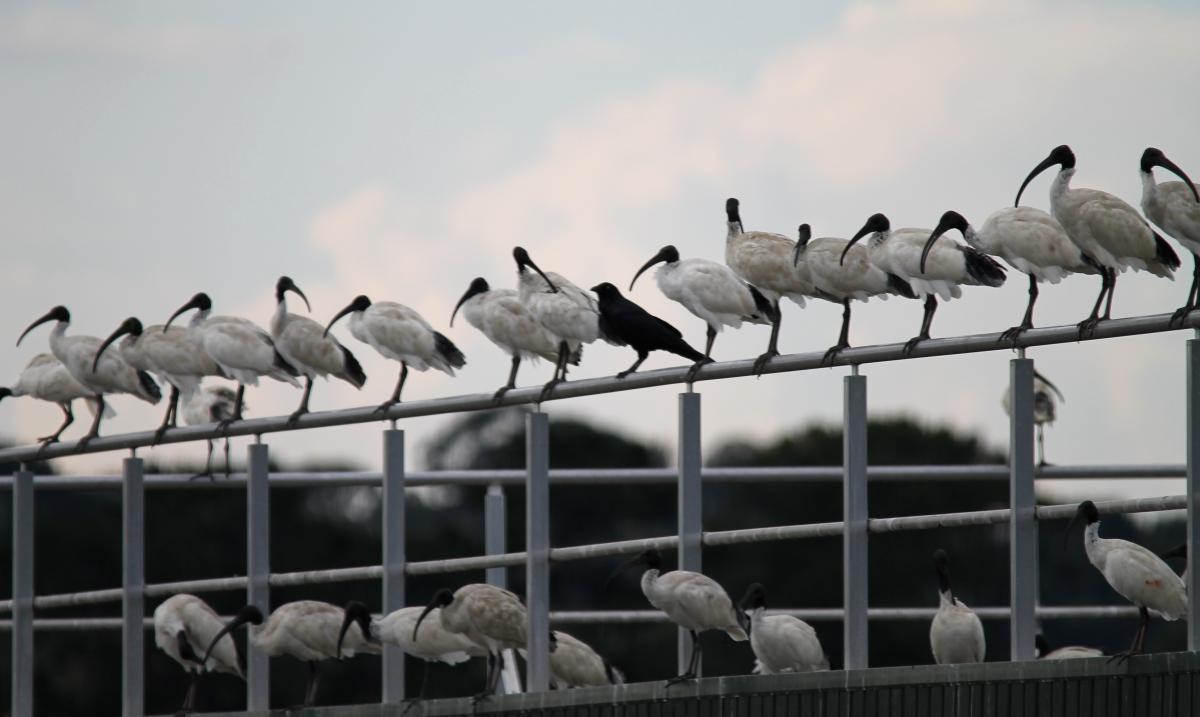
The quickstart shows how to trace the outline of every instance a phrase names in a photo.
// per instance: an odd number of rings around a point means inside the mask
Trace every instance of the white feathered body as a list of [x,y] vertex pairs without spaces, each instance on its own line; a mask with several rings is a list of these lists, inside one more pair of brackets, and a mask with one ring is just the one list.
[[[539,358],[556,361],[558,348],[556,338],[536,320],[515,289],[491,289],[476,294],[463,303],[461,309],[468,323],[485,335],[490,341],[510,355],[518,356],[523,359],[535,361]],[[580,342],[574,341],[571,350],[578,350]]]
[[1039,657],[1039,659],[1046,660],[1079,659],[1101,657],[1105,654],[1100,650],[1095,648],[1080,646],[1064,646],[1050,651],[1046,654]]
[[975,663],[984,661],[986,647],[982,623],[977,615],[967,606],[948,592],[939,592],[939,607],[932,622],[930,633],[931,648],[937,664]]
[[805,298],[814,294],[815,289],[804,262],[797,266],[793,264],[795,242],[786,236],[778,234],[758,231],[748,232],[743,231],[740,222],[728,222],[725,255],[725,262],[738,277],[757,288],[769,301],[776,302],[783,296],[804,307]]
[[349,319],[351,334],[358,340],[371,346],[384,357],[407,364],[411,368],[421,372],[434,368],[451,376],[455,375],[454,368],[438,350],[435,330],[419,313],[407,306],[398,303],[385,301],[373,303],[363,311],[352,312]]
[[655,277],[657,285],[664,296],[682,305],[691,313],[704,321],[719,334],[726,325],[737,329],[745,322],[769,325],[770,319],[760,313],[749,287],[728,266],[702,258],[690,258],[666,263],[657,269]]
[[50,336],[51,353],[63,364],[74,379],[94,394],[121,393],[131,394],[151,404],[157,403],[161,396],[160,390],[148,373],[142,372],[126,363],[116,352],[106,352],[101,356],[94,372],[92,366],[101,342],[99,338],[88,336],[65,336],[67,323],[57,322]]
[[443,627],[439,608],[433,609],[422,623],[416,640],[413,639],[413,629],[424,608],[416,606],[400,609],[372,622],[372,629],[378,638],[385,643],[397,646],[409,655],[428,661],[439,661],[452,665],[467,661],[472,657],[485,656],[487,651],[462,634],[448,631]]
[[1053,216],[1064,228],[1069,236],[1080,248],[1106,267],[1123,271],[1127,268],[1149,271],[1161,277],[1172,278],[1172,269],[1156,259],[1157,251],[1154,233],[1147,223],[1132,206],[1112,194],[1093,189],[1072,189],[1069,184],[1075,169],[1065,169],[1057,174],[1050,188],[1050,203]]
[[200,311],[194,316],[189,329],[198,336],[205,352],[221,369],[226,375],[243,385],[257,386],[259,377],[264,376],[296,386],[301,384],[277,364],[275,345],[269,334],[263,329],[249,320],[230,316],[209,316],[207,311]]
[[601,337],[598,305],[593,295],[581,289],[557,273],[544,272],[558,291],[551,291],[545,280],[534,270],[527,268],[518,272],[518,289],[520,298],[536,321],[558,340],[566,340],[570,346],[573,342],[590,343]]
[[[183,632],[194,654],[202,660],[213,639],[225,626],[214,610],[204,600],[189,594],[177,594],[167,599],[154,610],[153,620],[155,641],[158,647],[189,672],[201,672],[200,665],[183,657],[179,650],[178,633]],[[239,664],[236,647],[232,636],[227,634],[214,646],[204,667],[207,671],[222,672],[243,676]]]
[[850,299],[865,301],[876,296],[886,300],[892,293],[897,293],[889,282],[888,272],[870,261],[867,248],[857,243],[846,253],[844,264],[840,259],[848,240],[831,237],[811,239],[802,251],[803,262],[808,268],[809,276],[817,289],[839,300]]
[[[59,360],[49,353],[41,353],[34,356],[10,388],[14,397],[26,396],[40,400],[60,404],[68,404],[77,398],[85,399],[90,410],[95,413],[97,403],[94,398],[94,393],[79,383]],[[105,417],[115,414],[106,402]]]
[[189,393],[181,393],[180,407],[182,416],[186,425],[203,425],[233,419],[236,401],[236,394],[234,390],[224,386],[207,386]]
[[[336,653],[339,632],[344,620],[344,610],[340,607],[320,601],[303,600],[284,604],[272,612],[263,626],[251,628],[250,639],[257,648],[272,657],[286,655],[305,661],[317,661],[339,657]],[[350,657],[358,653],[378,654],[381,650],[379,645],[367,641],[355,623],[346,631],[342,646],[341,657]]]
[[591,646],[569,634],[562,631],[555,631],[556,646],[550,654],[549,660],[554,686],[559,689],[617,684],[623,683],[625,677],[615,668],[606,669],[604,660]]
[[732,602],[725,590],[715,581],[700,573],[678,570],[660,574],[657,569],[649,569],[642,574],[641,589],[651,605],[667,614],[671,621],[684,628],[698,633],[708,630],[724,630],[734,641],[745,641],[748,637],[738,621],[738,617]]
[[202,377],[224,375],[220,367],[205,353],[200,335],[184,327],[169,326],[164,334],[161,324],[144,328],[142,334],[125,336],[119,343],[119,350],[123,359],[132,366],[155,375],[158,379],[175,387],[182,393],[198,390]]
[[805,622],[795,617],[786,615],[765,615],[765,608],[756,608],[749,613],[751,624],[750,641],[756,660],[754,672],[758,674],[775,674],[779,673],[821,671],[830,669],[828,659],[813,628]]
[[478,583],[464,586],[455,591],[452,602],[441,608],[439,615],[442,627],[448,631],[466,636],[469,640],[491,652],[498,653],[505,649],[523,649],[526,645],[527,614],[525,607],[517,596],[509,591],[488,584]]
[[1085,263],[1080,247],[1072,241],[1062,226],[1053,216],[1036,208],[1021,206],[1001,209],[989,215],[978,230],[969,227],[965,236],[967,243],[979,250],[1000,258],[1017,270],[1032,275],[1039,281],[1055,284],[1074,272],[1096,274],[1096,270]]
[[902,228],[885,232],[875,232],[869,240],[868,253],[871,262],[885,271],[905,279],[918,297],[933,295],[944,301],[962,297],[962,285],[977,285],[981,283],[968,270],[964,247],[948,238],[939,238],[932,246],[926,260],[925,270],[921,272],[921,255],[932,230],[913,228]]
[[1191,189],[1183,181],[1156,182],[1152,174],[1142,172],[1143,190],[1141,204],[1146,217],[1193,254],[1200,254],[1200,202],[1196,201]]
[[[1057,413],[1057,401],[1053,390],[1039,377],[1035,375],[1033,388],[1034,398],[1034,421],[1036,425],[1045,425],[1054,423]],[[1002,394],[1002,405],[1005,413],[1011,415],[1011,390],[1005,389]]]
[[357,387],[361,387],[362,381],[355,377],[355,371],[351,368],[352,356],[332,335],[326,335],[324,327],[312,319],[288,312],[286,299],[278,302],[271,324],[271,336],[280,354],[303,375],[311,379],[322,378],[332,375],[348,382]]
[[1098,536],[1098,522],[1088,525],[1084,535],[1085,549],[1089,560],[1102,574],[1113,589],[1134,605],[1148,608],[1155,611],[1168,621],[1185,618],[1187,613],[1187,596],[1184,582],[1158,555],[1142,546],[1121,539],[1103,539]]

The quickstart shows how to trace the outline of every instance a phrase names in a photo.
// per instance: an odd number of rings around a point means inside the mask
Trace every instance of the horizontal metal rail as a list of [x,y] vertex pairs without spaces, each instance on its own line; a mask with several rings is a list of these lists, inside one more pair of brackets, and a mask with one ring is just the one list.
[[[870,519],[867,527],[872,534],[944,528],[1001,524],[1009,519],[1009,509]],[[703,536],[703,545],[714,546],[838,536],[842,534],[843,522],[835,522],[707,532]],[[557,562],[626,555],[653,548],[662,551],[674,549],[679,544],[677,535],[551,549],[550,560]],[[407,563],[405,570],[407,575],[430,575],[524,565],[526,552],[512,552],[499,555],[469,557]],[[383,575],[381,565],[271,574],[269,586],[279,587],[378,579]],[[246,587],[247,579],[243,576],[148,584],[143,591],[147,597],[169,596],[181,592],[195,593],[240,590]],[[1186,509],[1186,495],[1106,501],[1096,504],[1101,514],[1153,512]],[[122,589],[107,589],[35,597],[34,608],[49,609],[118,602],[124,597]],[[1070,519],[1078,508],[1074,503],[1039,507],[1036,514],[1039,521]],[[12,600],[0,601],[0,612],[11,612]]]
[[[841,482],[842,466],[815,467],[727,467],[702,469],[702,480],[714,484],[818,482]],[[982,480],[1008,480],[1008,466],[980,463],[976,465],[914,465],[872,466],[868,468],[868,479],[879,482],[924,480],[943,481]],[[1064,465],[1044,466],[1036,469],[1036,477],[1043,480],[1150,479],[1185,479],[1187,466],[1180,464],[1135,464],[1131,465]],[[677,473],[674,468],[646,469],[557,469],[550,472],[551,484],[600,486],[637,484],[676,485]],[[518,487],[524,486],[524,470],[481,470],[406,471],[405,482],[407,487],[500,485]],[[272,488],[331,487],[380,487],[382,473],[367,471],[339,472],[273,472],[268,479]],[[228,478],[198,479],[193,474],[149,474],[143,479],[146,490],[245,489],[246,473],[233,473]],[[35,490],[115,490],[121,487],[123,479],[121,475],[36,475],[34,481]],[[12,476],[0,476],[0,490],[12,490]]]
[[[54,444],[44,448],[34,445],[0,449],[0,462],[19,463],[83,454],[148,447],[156,443],[179,443],[235,436],[261,435],[276,432],[358,424],[539,403],[542,388],[538,386],[512,389],[498,401],[490,394],[473,394],[400,403],[381,413],[373,406],[307,413],[293,423],[288,416],[263,417],[236,422],[223,429],[210,425],[169,429],[158,441],[154,430],[95,438],[82,447],[75,443]],[[1002,341],[1000,332],[921,341],[909,356],[903,343],[847,348],[835,355],[834,365],[855,365],[1078,342],[1200,328],[1200,312],[1193,312],[1179,325],[1171,326],[1172,314],[1161,314],[1102,321],[1090,336],[1082,340],[1076,325],[1035,328],[1022,333],[1016,342]],[[638,372],[621,379],[609,376],[565,382],[555,388],[551,401],[687,383],[690,367],[678,367]],[[765,373],[783,373],[823,368],[824,350],[779,356],[768,363]],[[696,382],[756,375],[753,358],[705,365],[695,377]]]

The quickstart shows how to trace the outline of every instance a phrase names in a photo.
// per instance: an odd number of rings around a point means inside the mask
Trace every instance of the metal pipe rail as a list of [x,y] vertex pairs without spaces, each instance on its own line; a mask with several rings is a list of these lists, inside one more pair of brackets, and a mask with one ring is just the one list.
[[[76,444],[54,444],[44,448],[34,445],[0,449],[0,462],[22,463],[68,456],[149,447],[153,445],[223,438],[227,436],[260,436],[268,433],[385,421],[539,403],[541,386],[511,389],[498,401],[490,394],[473,394],[400,403],[381,413],[373,406],[307,413],[293,423],[288,416],[263,417],[235,422],[224,429],[208,426],[171,428],[157,441],[154,430],[96,438],[81,447]],[[1035,328],[1022,333],[1016,341],[1001,341],[1001,332],[926,340],[921,342],[909,356],[903,343],[846,348],[837,354],[832,364],[856,366],[865,364],[1097,340],[1200,328],[1200,312],[1193,312],[1179,325],[1171,326],[1171,313],[1102,321],[1091,335],[1081,339],[1076,325]],[[637,372],[621,379],[606,377],[575,380],[558,385],[549,401],[687,383],[689,366]],[[782,373],[824,368],[824,350],[778,356],[766,366],[764,373]],[[756,375],[753,359],[711,363],[698,370],[695,382]]]

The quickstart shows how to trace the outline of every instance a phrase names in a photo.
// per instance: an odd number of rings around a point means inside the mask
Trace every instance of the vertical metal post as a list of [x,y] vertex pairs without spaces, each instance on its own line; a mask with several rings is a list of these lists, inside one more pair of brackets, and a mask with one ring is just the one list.
[[[268,473],[268,446],[257,442],[248,446],[247,465],[247,603],[255,605],[266,615],[270,609],[269,591],[270,521]],[[269,711],[269,658],[263,651],[249,647],[247,651],[247,711]]]
[[1034,464],[1034,363],[1031,359],[1019,358],[1010,362],[1010,517],[1010,656],[1012,661],[1035,660],[1036,608],[1038,592],[1038,531],[1037,527]]
[[1188,601],[1189,611],[1187,624],[1188,632],[1188,649],[1193,651],[1200,650],[1200,608],[1197,604],[1200,593],[1200,337],[1187,341],[1186,368],[1186,431],[1187,489],[1188,503],[1187,512],[1188,546],[1186,582],[1189,596],[1194,598]]
[[33,701],[34,648],[33,644],[34,550],[34,497],[33,474],[23,466],[14,474],[12,501],[13,542],[12,547],[12,609],[11,662],[11,717],[33,717]]
[[[679,570],[702,572],[702,498],[701,465],[702,461],[700,432],[701,420],[701,396],[697,392],[679,393],[678,411],[677,463],[678,473],[677,519],[679,540],[678,555]],[[677,640],[677,660],[679,675],[687,669],[692,647],[689,632],[680,627]],[[701,666],[697,665],[697,676],[702,675]]]
[[868,667],[868,495],[867,468],[867,377],[859,375],[855,369],[854,374],[844,378],[843,499],[844,526],[843,547],[844,657],[844,669],[859,669]]
[[549,639],[550,635],[549,612],[549,459],[548,416],[540,411],[527,414],[526,427],[526,548],[527,552],[526,589],[528,619],[526,692],[548,691],[549,687]]
[[[485,551],[487,555],[499,555],[507,552],[506,535],[506,499],[503,487],[498,484],[493,484],[488,487],[484,502],[485,528]],[[495,567],[486,569],[486,582],[495,586],[507,589],[507,567]]]
[[[404,472],[405,456],[404,431],[391,429],[383,431],[383,527],[383,581],[382,612],[386,615],[405,606],[405,532],[406,528]],[[405,660],[403,651],[395,645],[385,644],[383,652],[382,677],[383,681],[382,698],[383,703],[400,703],[405,697],[404,667]]]
[[141,717],[144,713],[144,583],[144,496],[143,463],[140,458],[130,457],[123,460],[123,484],[122,488],[123,508],[122,533],[123,569],[122,626],[122,714],[126,717]]

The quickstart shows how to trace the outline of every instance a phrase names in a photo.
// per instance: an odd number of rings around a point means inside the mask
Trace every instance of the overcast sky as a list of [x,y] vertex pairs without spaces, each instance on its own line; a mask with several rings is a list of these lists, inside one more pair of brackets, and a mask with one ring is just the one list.
[[[414,373],[405,392],[410,399],[494,390],[506,377],[508,359],[464,322],[446,327],[453,304],[477,274],[499,287],[515,284],[510,248],[520,242],[543,265],[586,287],[607,280],[622,286],[661,245],[673,242],[684,256],[723,257],[725,197],[740,197],[746,227],[788,233],[807,221],[817,236],[851,236],[871,212],[887,212],[895,226],[932,226],[951,207],[976,222],[1009,203],[1027,171],[1055,145],[1069,142],[1079,157],[1076,185],[1103,188],[1136,204],[1140,195],[1137,161],[1144,146],[1158,146],[1193,175],[1200,174],[1198,10],[1192,3],[929,2],[811,3],[607,3],[604,8],[562,3],[364,3],[317,6],[283,2],[57,4],[9,2],[0,10],[0,88],[5,98],[0,150],[0,230],[6,248],[0,335],[10,338],[56,303],[73,310],[72,332],[105,336],[128,314],[157,324],[198,289],[211,293],[218,311],[269,322],[275,278],[288,273],[313,301],[313,316],[322,323],[359,292],[412,305],[460,345],[469,361],[458,377]],[[1068,397],[1048,438],[1049,459],[1056,463],[1183,462],[1185,331],[1167,335],[1036,349],[1030,355]],[[1002,352],[868,366],[870,411],[877,416],[902,412],[980,432],[998,447],[1007,444],[1007,423],[999,403],[1012,353]],[[840,421],[843,368],[704,384],[704,435],[764,438],[814,420]],[[548,404],[550,413],[585,416],[672,448],[676,387]],[[1019,321],[1027,293],[1024,277],[1013,272],[1003,289],[972,288],[937,312],[934,336],[999,330]],[[378,465],[378,428],[367,426],[269,437],[285,461],[338,456]],[[390,393],[397,370],[341,328],[370,377],[361,393],[341,383],[318,383],[311,402],[315,410],[377,403]],[[1191,266],[1187,258],[1179,281],[1125,273],[1115,296],[1118,317],[1170,311],[1184,301]],[[899,342],[915,333],[922,315],[918,302],[856,304],[852,343]],[[823,349],[837,338],[839,307],[787,305],[781,340],[783,352]],[[1091,276],[1044,289],[1035,318],[1039,325],[1076,322],[1087,313],[1099,285]],[[58,409],[25,399],[0,403],[0,434],[25,442],[57,425]],[[631,297],[680,327],[693,345],[703,345],[703,324],[643,281]],[[162,409],[118,397],[107,434],[156,426]],[[280,414],[295,408],[299,392],[277,383],[248,391],[249,415]],[[714,352],[718,359],[753,357],[764,348],[767,327],[722,333]],[[598,345],[589,348],[578,376],[610,375],[633,360],[630,350]],[[19,347],[0,351],[0,375],[11,379],[48,341],[44,328]],[[70,470],[115,470],[117,453],[63,461]],[[407,422],[413,454],[447,418]],[[1025,201],[1047,209],[1048,177],[1033,183]],[[545,381],[550,366],[523,367],[522,384]],[[163,455],[200,457],[201,447],[162,448]],[[645,368],[679,363],[656,353]]]

